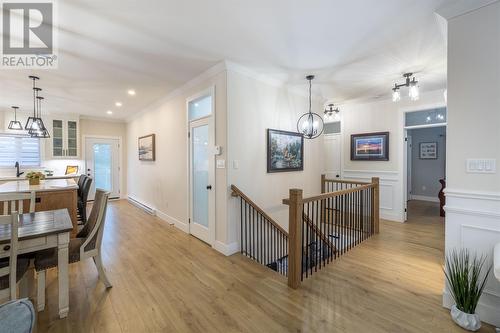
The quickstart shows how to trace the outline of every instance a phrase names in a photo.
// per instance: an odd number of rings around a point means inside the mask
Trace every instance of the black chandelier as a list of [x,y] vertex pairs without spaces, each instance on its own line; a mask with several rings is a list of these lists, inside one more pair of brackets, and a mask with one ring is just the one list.
[[309,75],[305,77],[309,82],[309,112],[302,115],[299,119],[297,123],[297,131],[303,135],[307,139],[312,139],[316,138],[322,134],[324,125],[323,120],[317,113],[312,113],[312,97],[311,93],[312,89],[312,80],[314,79],[314,75]]
[[329,106],[324,111],[325,119],[329,119],[333,117],[333,120],[338,120],[340,111],[338,107],[333,107],[336,106],[332,103],[327,105]]
[[36,82],[40,78],[36,76],[29,76],[30,79],[33,80],[33,116],[29,117],[24,128],[28,132],[31,137],[40,138],[50,138],[49,132],[46,128],[42,119],[41,108],[41,101],[44,98],[38,95],[42,89],[36,86]]
[[413,75],[413,73],[406,73],[402,75],[404,76],[405,82],[401,84],[399,84],[395,83],[394,88],[392,88],[393,93],[392,94],[392,98],[393,102],[396,102],[401,100],[400,88],[402,87],[406,87],[410,88],[408,93],[409,97],[412,101],[415,101],[419,99],[419,92],[418,81],[416,81],[416,79]]
[[15,130],[23,130],[23,127],[20,121],[17,120],[17,110],[20,108],[17,106],[12,106],[12,109],[14,109],[14,120],[10,121],[9,126],[8,124],[8,129]]

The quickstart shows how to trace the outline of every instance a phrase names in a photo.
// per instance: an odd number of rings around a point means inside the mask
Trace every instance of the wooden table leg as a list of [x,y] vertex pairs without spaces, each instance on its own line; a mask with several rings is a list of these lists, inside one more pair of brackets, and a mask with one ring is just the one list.
[[69,259],[68,261],[69,252],[68,248],[69,244],[69,233],[67,232],[58,235],[58,284],[59,306],[59,315],[61,319],[67,317],[69,310],[69,275],[68,271]]

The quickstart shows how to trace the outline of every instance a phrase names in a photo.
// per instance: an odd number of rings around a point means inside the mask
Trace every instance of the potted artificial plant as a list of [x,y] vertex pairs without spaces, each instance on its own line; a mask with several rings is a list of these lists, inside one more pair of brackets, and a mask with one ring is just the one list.
[[29,180],[29,184],[32,185],[39,185],[41,179],[45,179],[45,175],[43,173],[39,172],[31,171],[33,172],[29,172],[26,174],[26,178]]
[[467,249],[462,249],[458,251],[452,251],[446,258],[446,263],[444,271],[450,292],[455,302],[451,309],[451,316],[454,322],[463,328],[472,331],[478,330],[481,326],[479,315],[475,313],[476,307],[485,286],[491,267],[491,265],[483,276],[482,272],[486,261],[486,256],[477,257],[476,255],[472,257]]

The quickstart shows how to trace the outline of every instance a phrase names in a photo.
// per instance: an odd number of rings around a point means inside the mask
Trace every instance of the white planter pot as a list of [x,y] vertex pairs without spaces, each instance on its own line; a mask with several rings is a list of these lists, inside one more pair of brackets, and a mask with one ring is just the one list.
[[471,331],[478,331],[481,326],[481,322],[478,314],[470,314],[463,312],[456,307],[456,305],[452,305],[450,313],[453,320],[456,324],[465,329]]

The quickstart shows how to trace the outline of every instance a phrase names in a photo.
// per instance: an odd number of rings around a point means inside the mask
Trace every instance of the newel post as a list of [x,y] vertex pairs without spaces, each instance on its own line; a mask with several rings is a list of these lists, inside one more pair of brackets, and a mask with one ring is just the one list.
[[321,176],[321,193],[326,193],[326,176],[327,175],[323,174]]
[[379,178],[377,177],[373,177],[372,180],[372,184],[374,184],[375,185],[373,189],[373,211],[374,227],[374,231],[377,235],[379,232],[379,211],[380,213],[379,202],[380,191],[379,188]]
[[302,234],[303,212],[303,193],[301,189],[289,189],[289,246],[288,269],[288,286],[295,289],[300,285],[302,270]]

